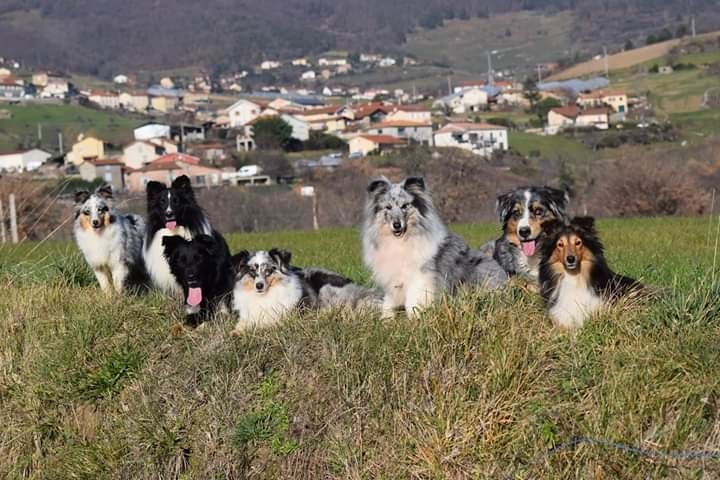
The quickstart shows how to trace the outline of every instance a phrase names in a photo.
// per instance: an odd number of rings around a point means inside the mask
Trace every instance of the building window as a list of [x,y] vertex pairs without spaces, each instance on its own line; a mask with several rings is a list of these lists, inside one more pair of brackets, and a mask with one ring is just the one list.
[[206,177],[203,175],[199,175],[194,177],[195,183],[198,186],[205,186],[206,184]]

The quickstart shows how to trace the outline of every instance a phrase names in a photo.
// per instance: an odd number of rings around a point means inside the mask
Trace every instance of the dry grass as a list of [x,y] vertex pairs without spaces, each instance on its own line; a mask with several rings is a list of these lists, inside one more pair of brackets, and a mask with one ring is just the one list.
[[[1,251],[0,286],[0,475],[4,478],[328,478],[546,478],[716,478],[720,473],[719,461],[657,461],[585,444],[562,451],[528,467],[536,456],[577,435],[611,439],[651,449],[716,449],[720,441],[720,351],[717,340],[720,333],[719,285],[709,275],[713,247],[706,219],[650,219],[600,222],[612,262],[621,271],[667,288],[664,297],[648,303],[618,305],[591,321],[583,331],[573,335],[552,329],[537,297],[515,286],[493,295],[470,290],[440,302],[415,322],[402,317],[386,322],[367,312],[331,311],[290,318],[277,328],[230,337],[233,319],[225,316],[195,332],[171,333],[182,315],[170,301],[157,294],[140,298],[104,299],[72,246],[48,244],[28,258],[25,250]],[[359,265],[356,231],[329,231],[230,236],[234,249],[280,244],[295,249],[302,263],[332,267],[358,278],[367,278]],[[464,226],[457,229],[476,245],[497,227]]]
[[[674,48],[691,42],[711,40],[720,37],[720,32],[711,32],[692,38],[688,37],[679,39],[674,39],[614,54],[608,56],[608,67],[611,71],[624,69],[650,61],[668,54]],[[591,60],[577,64],[569,68],[548,77],[548,81],[561,80],[585,76],[605,71],[605,58],[595,60]]]

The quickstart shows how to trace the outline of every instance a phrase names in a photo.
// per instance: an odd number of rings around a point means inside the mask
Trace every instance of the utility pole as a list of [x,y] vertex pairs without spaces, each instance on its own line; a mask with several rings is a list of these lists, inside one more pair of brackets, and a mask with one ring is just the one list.
[[609,69],[607,51],[607,49],[604,45],[603,49],[604,57],[605,73],[606,77],[608,80],[609,82]]
[[16,209],[15,202],[15,195],[10,193],[9,198],[9,204],[10,224],[12,244],[17,244],[19,240],[18,236],[17,221]]
[[452,88],[451,77],[449,76],[447,77],[448,91],[448,95],[451,95],[452,93]]
[[38,123],[37,127],[37,131],[38,141],[41,142],[42,142],[42,124],[40,123]]
[[58,146],[60,154],[61,155],[65,154],[64,153],[63,138],[62,132],[60,130],[58,133]]
[[541,73],[541,64],[537,64],[537,76],[538,78],[537,83],[540,84],[542,80]]
[[2,200],[0,198],[0,241],[3,245],[7,242],[6,231],[6,227],[3,208]]
[[693,39],[695,37],[696,37],[695,17],[694,15],[693,15],[691,18],[691,29]]
[[488,66],[488,85],[491,86],[494,84],[492,72],[492,67],[491,52],[489,51],[487,52]]

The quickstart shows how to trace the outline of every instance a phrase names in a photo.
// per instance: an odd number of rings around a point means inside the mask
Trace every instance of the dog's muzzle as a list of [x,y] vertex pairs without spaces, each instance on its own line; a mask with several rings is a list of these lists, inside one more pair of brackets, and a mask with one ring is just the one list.
[[399,237],[400,237],[405,234],[406,229],[405,224],[404,226],[403,222],[397,221],[393,221],[391,225],[391,229],[394,236]]
[[574,270],[578,268],[579,267],[579,263],[577,257],[573,255],[567,255],[564,260],[565,268],[568,270]]
[[266,288],[266,284],[263,282],[256,282],[255,285],[255,289],[257,293],[264,293]]

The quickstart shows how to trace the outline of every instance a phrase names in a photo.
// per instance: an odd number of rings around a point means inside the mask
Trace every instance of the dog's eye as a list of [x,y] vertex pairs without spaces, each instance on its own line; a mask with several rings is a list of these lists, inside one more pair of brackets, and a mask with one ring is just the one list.
[[409,203],[406,203],[401,206],[402,211],[403,210],[407,210],[408,209],[410,205]]
[[557,247],[560,248],[564,248],[564,242],[562,241],[558,241],[557,243]]
[[273,273],[278,269],[274,266],[273,266],[269,268],[269,272],[272,273]]
[[538,216],[542,216],[544,214],[544,210],[541,208],[537,208],[535,211],[535,215]]
[[392,206],[390,205],[386,205],[385,208],[385,210],[391,210],[392,208]]
[[83,210],[82,214],[83,213],[85,215],[90,215],[90,210]]
[[576,239],[575,242],[575,246],[579,247],[580,246],[582,245],[582,240],[580,239]]

